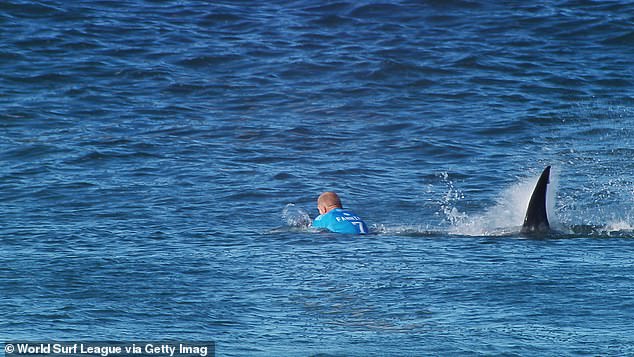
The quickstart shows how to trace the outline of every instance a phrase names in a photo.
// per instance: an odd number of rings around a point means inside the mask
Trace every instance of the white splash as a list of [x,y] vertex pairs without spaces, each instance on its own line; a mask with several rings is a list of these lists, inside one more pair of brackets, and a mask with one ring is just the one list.
[[296,228],[307,228],[311,226],[312,221],[308,213],[304,209],[297,207],[294,203],[290,203],[285,206],[282,212],[282,218],[286,226]]
[[634,231],[634,226],[629,222],[622,220],[618,220],[616,221],[610,222],[606,225],[605,230],[605,231],[609,233],[614,232],[630,232]]
[[[496,199],[496,204],[488,209],[483,213],[475,214],[469,214],[459,211],[456,207],[452,207],[454,201],[463,196],[455,192],[454,183],[449,183],[448,193],[441,208],[450,224],[448,231],[451,234],[473,236],[495,236],[512,234],[518,232],[523,223],[530,198],[540,175],[524,178],[501,192]],[[548,215],[551,225],[558,225],[553,220],[554,202],[556,187],[556,175],[551,175],[547,198],[547,207]]]

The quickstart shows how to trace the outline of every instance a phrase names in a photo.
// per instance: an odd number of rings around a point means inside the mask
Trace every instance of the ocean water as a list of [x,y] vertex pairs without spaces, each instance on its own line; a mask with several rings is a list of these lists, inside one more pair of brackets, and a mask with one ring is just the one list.
[[[409,355],[634,356],[634,64],[634,5],[628,1],[362,1],[238,1],[228,2],[132,0],[116,1],[7,0],[0,5],[0,340],[124,341],[169,339],[215,341],[218,356],[404,356]],[[362,237],[313,232],[306,224],[317,215],[316,197],[325,190],[337,190],[345,205],[365,219],[373,233]],[[553,165],[549,207],[554,233],[536,238],[518,234],[530,193],[542,168]]]

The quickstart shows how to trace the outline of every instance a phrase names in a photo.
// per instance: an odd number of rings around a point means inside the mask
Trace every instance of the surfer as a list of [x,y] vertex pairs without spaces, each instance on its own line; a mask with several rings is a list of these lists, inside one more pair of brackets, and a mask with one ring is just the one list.
[[343,208],[339,196],[334,192],[329,191],[321,194],[318,199],[317,204],[320,215],[313,221],[312,227],[322,229],[337,233],[356,234],[365,234],[369,232],[366,223],[358,216],[352,212]]

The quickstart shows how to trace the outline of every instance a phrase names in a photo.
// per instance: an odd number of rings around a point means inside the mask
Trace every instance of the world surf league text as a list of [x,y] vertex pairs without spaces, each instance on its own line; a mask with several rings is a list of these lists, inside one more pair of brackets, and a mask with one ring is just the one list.
[[178,342],[172,343],[150,342],[144,342],[140,343],[136,342],[125,343],[119,342],[93,342],[89,343],[73,342],[7,342],[4,346],[5,357],[30,356],[63,357],[69,357],[82,356],[89,357],[93,356],[108,357],[122,357],[126,356],[139,357],[214,357],[215,353],[215,344],[212,342]]

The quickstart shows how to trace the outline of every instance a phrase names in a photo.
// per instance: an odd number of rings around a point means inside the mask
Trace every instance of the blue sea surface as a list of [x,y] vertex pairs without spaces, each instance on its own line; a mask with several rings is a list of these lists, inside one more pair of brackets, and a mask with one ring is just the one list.
[[[634,356],[634,4],[628,1],[553,0],[535,2],[466,0],[386,1],[178,1],[138,0],[111,1],[7,0],[0,5],[0,340],[105,341],[182,340],[215,341],[217,356],[597,356]],[[344,206],[363,217],[373,234],[354,236],[317,232],[307,226],[317,214],[316,197],[327,189],[340,193]],[[531,189],[546,165],[553,165],[548,206],[553,233],[529,237],[519,234]]]

